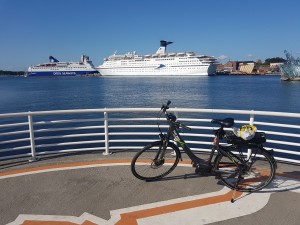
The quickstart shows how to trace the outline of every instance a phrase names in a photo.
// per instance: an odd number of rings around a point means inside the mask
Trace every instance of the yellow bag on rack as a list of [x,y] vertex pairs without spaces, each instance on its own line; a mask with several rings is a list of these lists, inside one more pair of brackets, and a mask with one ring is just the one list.
[[243,125],[240,129],[238,128],[233,128],[233,131],[236,136],[240,137],[245,140],[250,140],[254,137],[257,130],[257,128],[255,126],[251,125]]

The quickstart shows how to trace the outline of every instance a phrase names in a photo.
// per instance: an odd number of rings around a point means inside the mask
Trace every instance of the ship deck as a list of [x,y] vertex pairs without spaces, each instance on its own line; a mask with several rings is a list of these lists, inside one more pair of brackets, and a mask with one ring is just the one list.
[[276,178],[268,188],[256,193],[246,194],[237,192],[235,202],[231,204],[232,191],[222,185],[213,176],[203,176],[195,175],[191,165],[182,163],[169,175],[164,179],[154,182],[145,182],[137,179],[131,174],[130,163],[133,153],[127,152],[105,156],[98,152],[89,153],[71,153],[42,156],[38,161],[29,163],[27,158],[5,161],[0,161],[0,187],[1,191],[0,224],[45,225],[72,225],[76,224],[89,225],[97,224],[136,225],[161,224],[159,225],[206,224],[269,224],[278,225],[285,224],[294,225],[299,224],[300,216],[300,177],[299,166],[279,163]]

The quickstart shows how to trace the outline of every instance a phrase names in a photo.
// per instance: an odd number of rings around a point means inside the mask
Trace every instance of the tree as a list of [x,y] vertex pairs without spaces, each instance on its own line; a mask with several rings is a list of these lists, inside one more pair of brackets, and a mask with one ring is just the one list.
[[264,63],[264,65],[270,65],[270,63],[284,63],[286,60],[280,57],[275,57],[273,58],[267,58]]
[[26,73],[23,71],[6,71],[0,70],[0,75],[23,75]]

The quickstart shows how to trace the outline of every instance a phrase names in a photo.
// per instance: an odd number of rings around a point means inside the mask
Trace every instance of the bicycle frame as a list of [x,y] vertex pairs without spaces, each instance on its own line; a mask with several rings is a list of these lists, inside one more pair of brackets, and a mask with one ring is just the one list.
[[196,156],[191,150],[185,142],[181,136],[177,129],[178,123],[174,122],[170,122],[169,127],[167,134],[168,135],[161,135],[162,139],[165,139],[166,143],[166,147],[167,145],[167,143],[172,139],[177,143],[189,157],[194,165],[200,167],[198,166],[210,167],[211,163],[211,160],[214,153],[214,151],[211,152],[211,156],[209,162],[207,162],[204,160]]
[[[214,143],[208,160],[207,161],[200,158],[195,155],[185,142],[178,131],[179,127],[190,129],[176,120],[176,116],[171,113],[168,113],[167,110],[171,101],[168,101],[166,105],[163,105],[161,109],[165,116],[169,124],[168,131],[166,135],[161,132],[160,135],[161,140],[163,143],[163,147],[161,152],[160,149],[155,159],[163,160],[166,149],[170,140],[173,139],[183,150],[188,156],[192,161],[193,166],[195,166],[197,172],[197,169],[201,168],[205,169],[205,172],[210,171],[216,166],[212,162],[214,156],[217,150],[217,154],[228,157],[232,162],[233,165],[240,166],[245,166],[246,162],[243,157],[239,157],[232,152],[237,146],[233,145],[229,146],[224,146],[220,145],[220,139],[222,139],[224,135],[224,126],[229,126],[225,123],[220,125],[222,126],[217,130],[215,132]],[[247,155],[247,159],[249,159],[252,152],[251,150]],[[253,147],[251,143],[248,147],[250,148]],[[254,146],[259,148],[262,146]]]
[[180,123],[176,122],[169,122],[169,128],[166,136],[162,134],[160,136],[162,141],[166,143],[163,145],[167,147],[168,142],[172,139],[179,145],[188,156],[191,160],[194,165],[198,168],[201,167],[208,168],[212,168],[215,166],[212,164],[213,156],[214,156],[216,151],[220,154],[224,155],[231,159],[232,163],[236,165],[240,164],[241,160],[235,155],[231,152],[230,148],[232,148],[232,146],[228,146],[228,147],[219,145],[220,133],[223,132],[223,127],[219,128],[216,132],[215,135],[214,144],[210,153],[210,155],[208,161],[202,159],[196,156],[184,141],[179,132],[178,129]]

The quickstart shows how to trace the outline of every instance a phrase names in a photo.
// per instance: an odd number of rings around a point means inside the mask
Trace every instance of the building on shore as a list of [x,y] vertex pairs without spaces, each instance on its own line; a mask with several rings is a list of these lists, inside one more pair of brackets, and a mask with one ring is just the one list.
[[243,74],[247,75],[247,74],[251,75],[258,74],[280,74],[280,65],[283,63],[270,63],[270,65],[266,65],[259,62],[249,61],[228,61],[227,63],[223,64],[219,64],[217,68],[217,74]]
[[243,74],[252,74],[254,72],[255,62],[241,62],[243,63],[239,63],[239,71]]
[[223,64],[219,64],[217,68],[217,73],[230,74],[248,74],[252,73],[255,65],[255,62],[253,61],[228,61],[227,63]]

